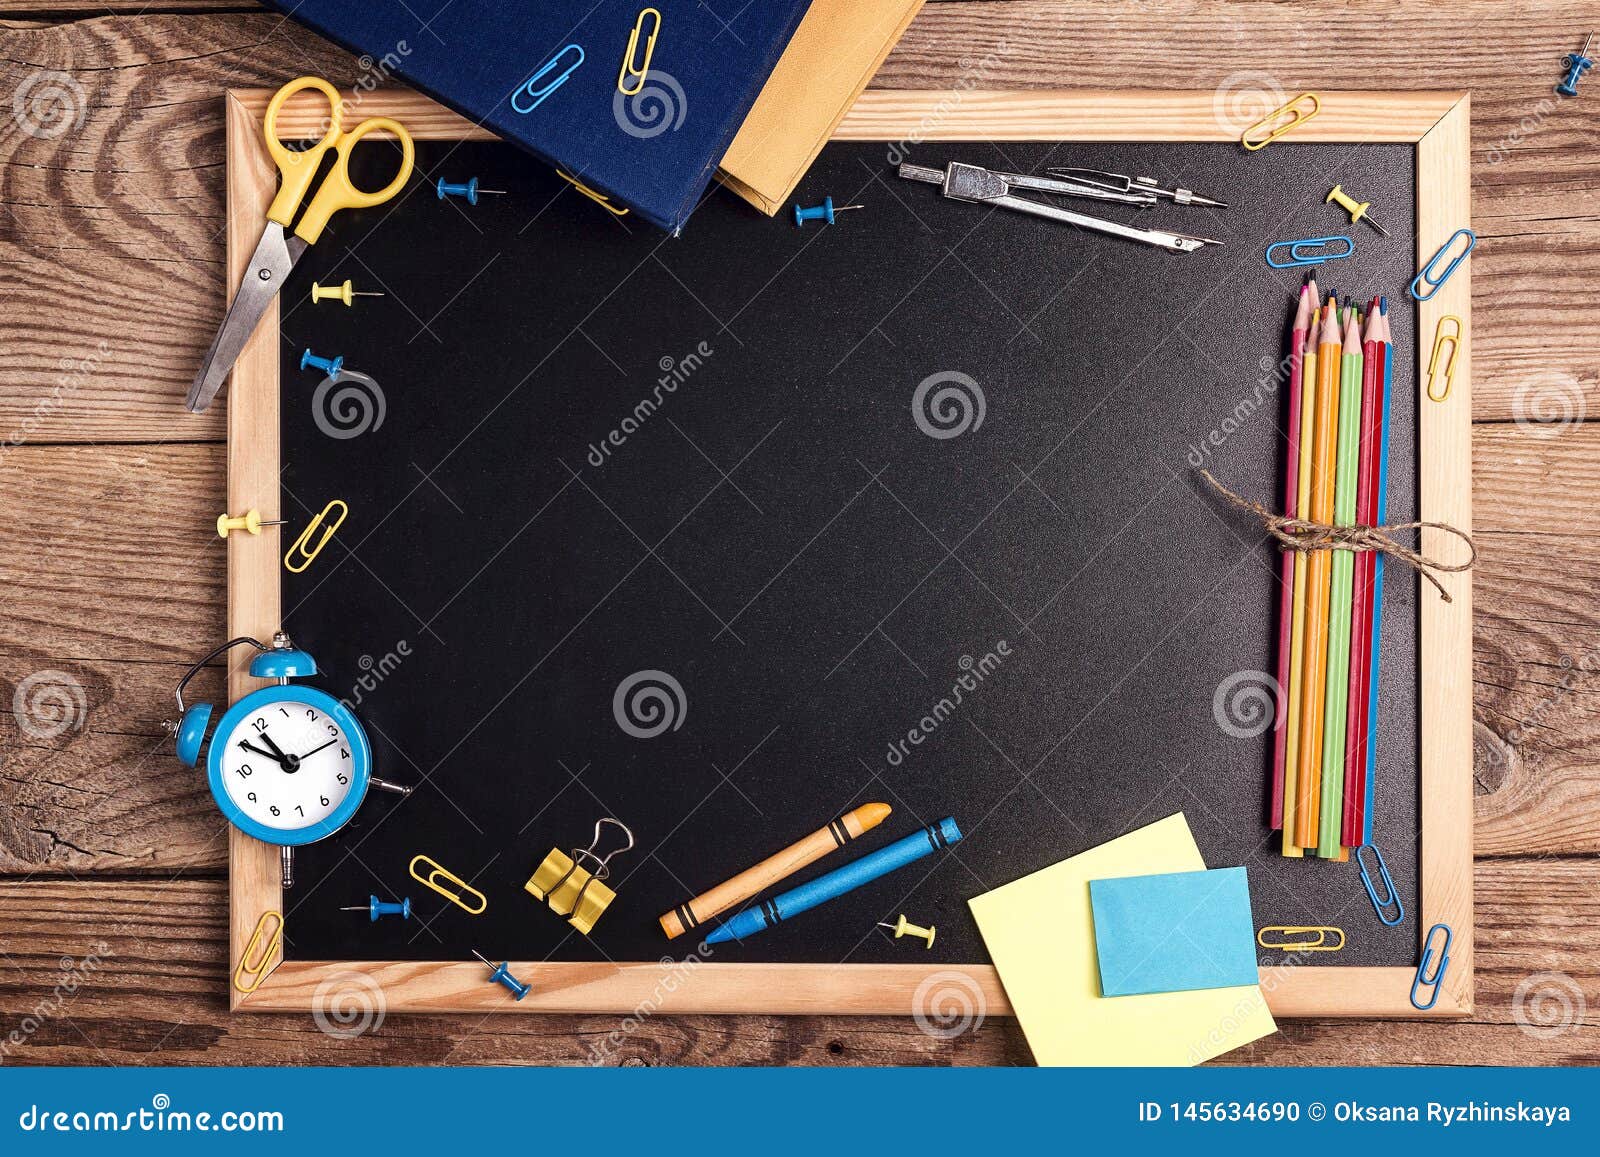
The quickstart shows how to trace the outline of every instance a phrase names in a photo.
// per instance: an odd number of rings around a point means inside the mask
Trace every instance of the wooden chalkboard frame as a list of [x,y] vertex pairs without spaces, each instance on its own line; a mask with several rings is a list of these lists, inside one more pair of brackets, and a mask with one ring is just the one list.
[[[388,1012],[556,1012],[784,1014],[910,1014],[924,983],[976,986],[991,1016],[1011,1011],[995,970],[991,965],[665,964],[658,962],[513,962],[512,971],[533,988],[521,1003],[487,981],[481,962],[283,961],[280,954],[259,987],[247,994],[231,987],[231,1008],[252,1011],[306,1010],[339,1002],[341,991],[378,988]],[[1261,980],[1273,1013],[1280,1017],[1465,1016],[1473,1007],[1471,582],[1461,574],[1442,576],[1455,601],[1421,599],[1420,702],[1421,913],[1408,914],[1419,937],[1441,921],[1455,931],[1451,963],[1435,1007],[1421,1014],[1410,1003],[1414,967],[1263,967]],[[864,93],[834,134],[844,140],[924,141],[937,139],[1227,141],[1238,134],[1218,116],[1213,92],[1074,90],[1037,92],[877,91]],[[1417,252],[1429,256],[1470,219],[1470,101],[1466,92],[1322,92],[1320,115],[1295,130],[1292,140],[1312,142],[1410,142],[1416,145]],[[274,304],[236,363],[228,398],[228,510],[258,509],[272,519],[279,510],[278,312]],[[1421,518],[1471,530],[1471,341],[1457,351],[1453,391],[1442,405],[1418,389]],[[236,285],[255,246],[277,178],[259,133],[268,90],[241,90],[226,96],[228,285]],[[228,541],[228,634],[268,638],[281,621],[278,537],[233,535]],[[264,912],[282,908],[277,849],[232,830],[230,834],[230,977]],[[395,91],[354,94],[348,104],[358,118],[389,115],[420,140],[490,140],[492,134],[416,93]],[[1438,318],[1455,314],[1472,335],[1470,263],[1419,309],[1417,373],[1424,373]],[[308,104],[284,108],[278,126],[286,136],[320,137],[322,110]],[[229,669],[232,700],[257,686],[240,659]],[[1423,551],[1449,557],[1450,545],[1440,531],[1424,531]]]

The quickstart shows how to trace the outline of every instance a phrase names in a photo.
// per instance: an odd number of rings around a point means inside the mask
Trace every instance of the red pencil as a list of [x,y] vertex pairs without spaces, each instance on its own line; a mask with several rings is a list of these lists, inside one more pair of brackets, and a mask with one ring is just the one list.
[[[1370,644],[1375,555],[1367,550],[1355,555],[1351,631],[1350,657],[1341,842],[1344,847],[1359,847],[1366,764],[1369,692],[1370,686]],[[1377,336],[1379,315],[1376,297],[1369,307],[1363,342],[1363,388],[1360,427],[1356,524],[1371,525],[1375,522],[1378,465],[1382,348]]]
[[[1283,824],[1289,687],[1293,617],[1294,551],[1280,551],[1280,583],[1276,711],[1274,727],[1274,750],[1271,798],[1271,827],[1280,830]],[[1302,393],[1302,353],[1311,316],[1319,303],[1314,277],[1301,290],[1293,323],[1289,355],[1289,381],[1287,447],[1283,509],[1286,516],[1295,516],[1298,500],[1299,445]]]

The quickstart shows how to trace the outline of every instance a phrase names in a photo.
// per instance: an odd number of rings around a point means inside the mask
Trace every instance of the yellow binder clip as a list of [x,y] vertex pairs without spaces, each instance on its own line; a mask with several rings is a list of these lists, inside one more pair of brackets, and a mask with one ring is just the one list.
[[630,210],[626,207],[618,207],[612,204],[607,196],[591,188],[576,178],[557,167],[556,174],[570,184],[579,192],[595,202],[612,214],[619,217],[628,214]]
[[[634,835],[626,825],[606,816],[596,823],[593,840],[588,849],[574,849],[570,855],[553,848],[525,885],[525,890],[541,901],[545,901],[558,916],[566,917],[574,928],[587,935],[615,897],[614,891],[602,882],[610,875],[608,860],[635,847]],[[627,843],[602,856],[596,854],[602,838],[602,828],[608,824],[617,827],[626,837]]]
[[[1248,151],[1258,151],[1290,131],[1310,120],[1320,112],[1320,99],[1316,93],[1304,92],[1293,98],[1245,129],[1240,138],[1241,145]],[[1284,114],[1291,116],[1289,120],[1268,132],[1266,136],[1258,140],[1252,140],[1252,134],[1268,126]],[[1309,110],[1305,111],[1301,106],[1301,102],[1309,102]]]
[[[419,854],[410,861],[408,871],[412,878],[449,900],[470,914],[479,916],[487,909],[487,900],[485,895],[426,855]],[[419,864],[426,871],[427,875],[419,874]]]
[[[619,74],[617,88],[622,95],[632,96],[642,91],[652,58],[661,23],[661,13],[652,6],[642,9],[631,31]],[[647,17],[654,17],[654,23],[644,46],[642,61],[634,65],[639,38]],[[630,81],[634,82],[632,87],[627,87]]]
[[[1345,945],[1345,935],[1342,929],[1330,926],[1270,926],[1260,929],[1257,938],[1258,944],[1264,948],[1289,952],[1340,951]],[[1330,935],[1336,938],[1330,942]]]
[[[1442,315],[1437,324],[1435,338],[1428,370],[1427,396],[1434,402],[1444,402],[1448,397],[1452,388],[1455,363],[1463,333],[1463,324],[1460,318],[1454,315]],[[1444,380],[1444,390],[1436,393],[1435,378],[1442,373]],[[1441,370],[1440,364],[1441,354],[1448,344],[1448,351]],[[1447,329],[1447,323],[1454,323],[1453,332]]]
[[[284,567],[292,573],[302,573],[321,552],[348,515],[348,506],[344,501],[334,498],[310,522],[290,546],[284,557]],[[310,536],[320,528],[324,531],[314,546],[308,546]]]
[[[267,909],[259,918],[251,937],[242,953],[232,978],[233,985],[241,994],[250,994],[257,990],[271,971],[269,965],[281,945],[284,924],[281,912]],[[273,921],[275,925],[265,944],[260,943]]]

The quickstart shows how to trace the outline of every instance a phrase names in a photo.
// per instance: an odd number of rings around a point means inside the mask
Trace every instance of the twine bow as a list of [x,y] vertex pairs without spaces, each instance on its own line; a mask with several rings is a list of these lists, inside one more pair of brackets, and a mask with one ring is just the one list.
[[[1437,574],[1465,572],[1475,564],[1476,546],[1470,535],[1448,524],[1429,521],[1416,521],[1396,524],[1339,526],[1280,515],[1261,504],[1238,495],[1223,485],[1206,469],[1199,472],[1213,489],[1234,506],[1254,514],[1262,526],[1279,544],[1279,549],[1312,552],[1338,549],[1377,552],[1393,558],[1413,568],[1433,585],[1445,602],[1454,601],[1438,578]],[[1425,529],[1436,529],[1455,536],[1467,544],[1469,558],[1461,564],[1445,564],[1399,542],[1393,537],[1396,532]]]

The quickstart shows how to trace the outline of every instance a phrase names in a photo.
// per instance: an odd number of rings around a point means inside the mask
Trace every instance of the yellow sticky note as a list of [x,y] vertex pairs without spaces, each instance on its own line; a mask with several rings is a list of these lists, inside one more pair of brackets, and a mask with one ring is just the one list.
[[1116,997],[1101,997],[1088,882],[1095,879],[1202,870],[1206,867],[1182,813],[1176,814],[968,901],[1038,1064],[1053,1066],[1186,1066],[1206,1061],[1276,1031],[1260,985]]

